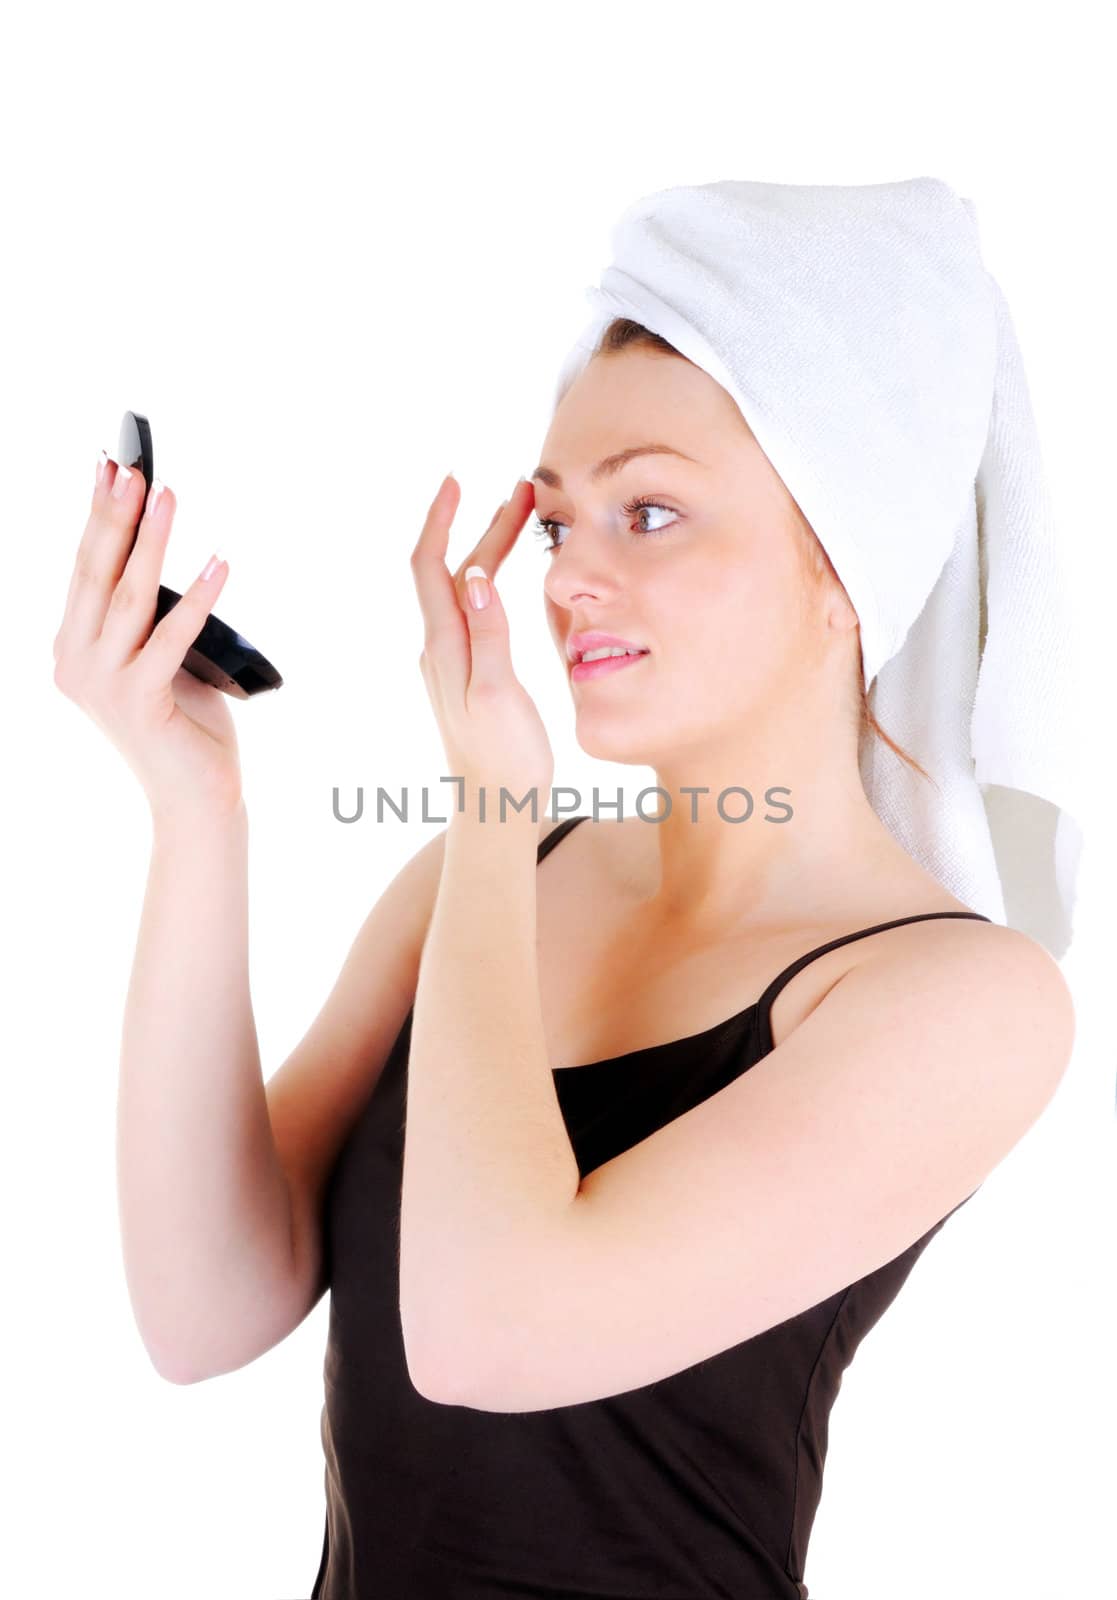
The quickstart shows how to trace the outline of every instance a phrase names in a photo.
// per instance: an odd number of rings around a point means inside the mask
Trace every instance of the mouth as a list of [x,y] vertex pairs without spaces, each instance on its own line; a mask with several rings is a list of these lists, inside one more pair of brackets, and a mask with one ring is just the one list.
[[593,659],[588,660],[582,659],[576,661],[571,665],[570,676],[572,681],[585,681],[629,668],[646,657],[650,652],[646,650],[634,650],[597,656],[593,651],[587,652]]

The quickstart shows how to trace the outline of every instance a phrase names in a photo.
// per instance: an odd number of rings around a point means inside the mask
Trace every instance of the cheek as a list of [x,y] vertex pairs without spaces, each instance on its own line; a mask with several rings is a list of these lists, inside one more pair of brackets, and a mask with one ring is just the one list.
[[755,671],[764,659],[776,653],[788,636],[790,621],[787,611],[787,597],[769,572],[734,569],[720,563],[702,571],[685,574],[676,586],[675,609],[680,623],[703,658],[712,655]]

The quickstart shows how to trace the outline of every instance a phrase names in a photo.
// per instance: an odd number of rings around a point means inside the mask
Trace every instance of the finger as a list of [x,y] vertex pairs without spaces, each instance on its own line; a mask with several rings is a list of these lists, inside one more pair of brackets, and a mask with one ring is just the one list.
[[[467,690],[504,687],[515,680],[511,660],[507,617],[495,586],[481,565],[475,564],[466,568],[464,578],[466,593],[465,613],[468,624],[470,651],[470,671]],[[479,609],[475,603],[478,599],[485,601]]]
[[453,681],[463,693],[469,675],[469,635],[456,588],[445,562],[450,527],[460,499],[460,487],[452,475],[448,475],[431,505],[411,557],[411,569],[424,622],[424,650],[439,681]]
[[73,616],[73,603],[81,575],[83,546],[91,534],[92,526],[101,506],[102,494],[115,477],[116,465],[108,456],[106,451],[102,450],[97,463],[97,474],[91,496],[90,509],[85,528],[76,553],[64,607],[63,622],[59,631],[59,638],[64,628],[71,624]]
[[177,502],[172,491],[156,481],[139,525],[136,541],[122,573],[112,592],[100,636],[101,649],[108,664],[118,664],[131,659],[150,636],[157,605],[159,581]]
[[190,647],[201,632],[208,614],[220,593],[228,572],[228,563],[222,560],[215,564],[207,563],[208,575],[200,574],[156,626],[130,669],[152,691],[164,688],[182,666]]
[[[138,469],[127,469],[110,460],[94,493],[92,509],[78,547],[59,638],[79,648],[93,643],[100,635],[113,590],[128,557],[144,497],[144,479]],[[123,490],[119,496],[112,493],[114,485]]]
[[[528,513],[534,503],[534,485],[528,480],[519,479],[510,498],[498,508],[485,533],[455,576],[455,581],[469,629],[470,655],[468,689],[499,688],[516,681],[511,659],[508,619],[494,581],[501,564],[518,537]],[[473,602],[482,598],[486,603],[479,609]],[[470,581],[472,576],[481,578],[480,583]]]

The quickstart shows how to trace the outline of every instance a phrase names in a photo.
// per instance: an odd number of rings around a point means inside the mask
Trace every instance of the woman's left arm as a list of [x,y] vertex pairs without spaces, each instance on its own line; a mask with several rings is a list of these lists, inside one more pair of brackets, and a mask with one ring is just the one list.
[[[425,647],[420,662],[461,801],[447,831],[440,885],[420,962],[410,1041],[400,1224],[400,1316],[409,1369],[418,1390],[434,1399],[448,1394],[448,1356],[459,1332],[479,1325],[475,1310],[515,1277],[523,1294],[534,1264],[546,1260],[550,1230],[563,1224],[579,1188],[579,1172],[550,1071],[541,1011],[537,953],[536,892],[539,794],[549,792],[554,761],[539,713],[512,670],[506,615],[491,582],[486,605],[475,609],[463,578],[475,563],[494,576],[534,503],[530,483],[520,482],[453,578],[444,559],[459,489],[450,476],[433,502],[411,562],[425,624]],[[502,787],[518,801],[532,796],[526,811],[499,806]]]
[[514,1279],[518,1295],[530,1296],[530,1273],[548,1260],[548,1231],[564,1220],[579,1188],[579,1172],[551,1075],[542,1021],[536,946],[536,825],[529,819],[483,824],[463,813],[448,827],[440,886],[420,965],[410,1045],[401,1207],[400,1312],[409,1369],[418,1391],[436,1400],[453,1393],[452,1375],[470,1369],[469,1330],[483,1324],[476,1311],[502,1300],[504,1286]]

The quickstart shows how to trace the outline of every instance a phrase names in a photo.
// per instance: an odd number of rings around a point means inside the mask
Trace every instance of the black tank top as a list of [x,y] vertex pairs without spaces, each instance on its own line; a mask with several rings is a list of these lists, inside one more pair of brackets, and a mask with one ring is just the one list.
[[[665,1379],[614,1397],[542,1411],[502,1414],[424,1400],[410,1383],[402,1342],[398,1292],[398,1236],[410,1023],[409,1012],[374,1090],[346,1139],[327,1183],[323,1217],[325,1265],[331,1297],[320,1431],[325,1460],[326,1524],[320,1565],[310,1600],[709,1600],[807,1600],[803,1575],[808,1539],[820,1497],[829,1413],[858,1344],[888,1307],[945,1217],[895,1259],[784,1323]],[[814,958],[855,938],[931,917],[982,917],[972,912],[935,912],[900,918],[835,939],[797,958],[744,1011],[695,1035],[576,1068],[554,1069],[556,1092],[583,1177],[721,1089],[772,1050],[769,1009],[784,984]],[[538,846],[539,863],[584,816],[560,823]]]

